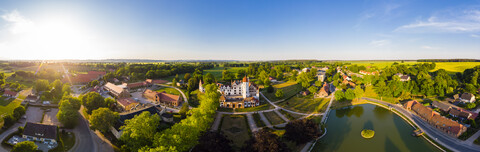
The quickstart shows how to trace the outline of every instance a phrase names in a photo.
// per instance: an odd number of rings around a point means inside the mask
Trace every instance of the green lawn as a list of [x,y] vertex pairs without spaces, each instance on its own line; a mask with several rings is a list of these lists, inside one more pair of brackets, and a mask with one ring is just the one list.
[[[273,86],[275,89],[276,90],[272,93],[267,93],[265,90],[264,94],[267,98],[271,100],[272,102],[287,98],[292,96],[295,95],[300,92],[302,88],[301,85],[296,82],[290,81],[284,83],[273,85]],[[283,89],[284,93],[284,98],[279,99],[275,97],[275,93],[277,89]]]
[[265,112],[263,113],[268,120],[272,125],[275,125],[285,123],[285,121],[273,111],[269,112]]
[[60,144],[59,147],[56,148],[51,150],[51,152],[62,152],[67,151],[73,147],[75,143],[75,134],[71,133],[70,134],[66,133],[65,134],[61,133],[60,136],[60,137],[63,141],[63,146],[62,148]]
[[173,88],[165,87],[160,87],[160,89],[154,91],[161,92],[163,92],[164,91],[169,94],[178,95],[180,95],[180,92],[177,90]]
[[1,105],[0,106],[0,116],[8,115],[9,114],[13,113],[13,110],[21,104],[22,100],[18,99],[13,100],[11,99],[7,100],[6,101],[4,97],[1,97],[0,100]]
[[298,97],[296,96],[289,99],[278,104],[278,105],[293,111],[299,112],[310,113],[316,113],[323,112],[326,108],[327,105],[330,100],[330,98],[319,98],[313,99],[313,95],[309,95],[307,96],[302,96]]
[[268,103],[265,103],[261,105],[256,107],[242,108],[235,109],[235,112],[246,112],[259,111],[264,110],[273,109],[274,107]]
[[237,151],[240,151],[240,148],[243,146],[244,142],[250,138],[248,127],[250,127],[246,123],[246,116],[244,115],[224,115],[222,118],[223,123],[222,121],[221,131],[223,131],[227,137],[229,139],[233,141],[232,147]]

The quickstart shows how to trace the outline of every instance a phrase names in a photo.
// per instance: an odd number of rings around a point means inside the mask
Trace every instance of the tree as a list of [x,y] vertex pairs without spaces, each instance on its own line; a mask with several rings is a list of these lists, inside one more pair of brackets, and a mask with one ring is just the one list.
[[5,115],[4,117],[3,115],[4,127],[7,128],[11,126],[15,123],[16,120],[14,116],[10,115]]
[[284,94],[283,89],[277,89],[277,90],[275,94],[276,97],[279,98],[283,98],[284,96]]
[[474,85],[472,84],[466,84],[464,91],[470,93],[475,93],[477,91]]
[[262,129],[261,131],[255,132],[253,137],[245,142],[244,146],[241,149],[242,152],[286,152],[290,151],[286,145],[286,144],[279,140],[277,135],[274,134],[270,131],[266,129]]
[[285,132],[284,136],[288,139],[293,141],[297,143],[298,144],[302,144],[310,141],[320,136],[319,127],[320,126],[311,119],[300,119],[298,120],[290,121],[285,127]]
[[180,114],[182,118],[186,118],[187,113],[189,110],[189,105],[186,101],[185,104],[184,102],[179,112],[179,114]]
[[22,141],[24,142],[17,143],[17,144],[13,146],[12,152],[35,152],[37,150],[38,146],[32,141]]
[[80,100],[74,97],[68,96],[64,96],[64,98],[60,101],[59,106],[59,110],[56,116],[57,118],[65,127],[70,128],[74,127],[77,123],[78,121],[79,115],[78,111],[81,105],[80,104]]
[[190,81],[191,75],[190,73],[186,73],[184,76],[184,81],[187,82],[188,82],[189,79]]
[[117,112],[114,112],[107,108],[98,108],[100,109],[93,110],[92,114],[90,117],[90,123],[92,126],[92,128],[96,129],[102,132],[107,132],[110,128],[110,127],[114,125],[115,121],[117,120],[119,116]]
[[81,97],[82,104],[86,107],[88,115],[89,113],[90,115],[92,111],[101,107],[106,107],[105,100],[101,95],[95,92],[89,92]]
[[316,86],[311,86],[308,88],[308,92],[309,91],[312,93],[316,93],[318,89]]
[[172,81],[172,84],[170,85],[175,86],[177,85],[177,80],[174,78]]
[[359,86],[358,86],[354,89],[355,97],[356,98],[358,99],[362,97],[364,93],[364,90]]
[[210,84],[215,82],[215,77],[212,75],[214,74],[208,73],[203,77],[203,83],[206,84]]
[[71,87],[68,83],[64,83],[66,84],[63,84],[62,89],[62,94],[66,94],[64,93],[69,94],[72,92]]
[[466,104],[466,106],[467,109],[472,109],[476,107],[476,104],[474,103],[470,103]]
[[343,101],[345,98],[345,93],[344,95],[343,91],[339,90],[341,91],[336,91],[334,95],[336,100],[339,101]]
[[353,100],[356,96],[355,97],[355,92],[351,89],[350,88],[346,90],[345,95],[345,99],[351,101],[349,100]]
[[40,79],[36,81],[34,87],[37,92],[45,91],[48,90],[49,84],[48,80]]
[[266,87],[268,93],[273,93],[275,90],[273,86],[271,85],[270,85]]
[[156,131],[157,127],[160,123],[160,118],[157,114],[152,115],[147,111],[146,111],[138,115],[131,119],[125,121],[125,125],[120,128],[120,129],[124,130],[120,138],[121,141],[123,141],[130,151],[137,151],[141,148],[148,145],[152,145]]
[[20,105],[19,107],[18,105],[18,107],[14,109],[13,114],[14,118],[18,120],[19,119],[20,119],[22,115],[24,115],[26,111],[24,107]]
[[232,147],[229,145],[233,142],[227,138],[223,133],[224,132],[211,131],[207,131],[201,136],[200,137],[198,141],[200,143],[194,147],[192,151],[195,152],[228,152],[233,151]]

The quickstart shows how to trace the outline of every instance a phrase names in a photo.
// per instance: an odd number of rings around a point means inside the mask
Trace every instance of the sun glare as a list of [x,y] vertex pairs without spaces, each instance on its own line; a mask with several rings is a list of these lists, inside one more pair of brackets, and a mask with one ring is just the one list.
[[16,34],[16,39],[8,44],[2,44],[7,49],[20,51],[19,52],[18,56],[28,54],[29,58],[27,59],[39,59],[43,60],[54,59],[85,59],[98,58],[98,52],[102,52],[98,38],[95,33],[91,32],[88,28],[69,19],[51,17],[49,19],[42,21],[33,23],[33,26],[26,26],[29,28],[25,30],[25,26],[22,27],[24,32]]

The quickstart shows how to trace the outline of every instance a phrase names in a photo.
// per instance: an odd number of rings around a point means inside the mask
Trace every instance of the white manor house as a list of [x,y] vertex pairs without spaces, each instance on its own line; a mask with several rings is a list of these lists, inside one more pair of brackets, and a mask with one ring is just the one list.
[[[238,80],[233,81],[230,85],[225,85],[218,83],[217,82],[218,90],[221,94],[220,101],[220,107],[233,108],[241,108],[254,107],[260,105],[259,98],[259,89],[254,83],[250,83],[248,78],[245,76],[241,82]],[[205,92],[205,88],[202,85],[202,81],[200,81],[199,86],[199,91],[203,93]]]

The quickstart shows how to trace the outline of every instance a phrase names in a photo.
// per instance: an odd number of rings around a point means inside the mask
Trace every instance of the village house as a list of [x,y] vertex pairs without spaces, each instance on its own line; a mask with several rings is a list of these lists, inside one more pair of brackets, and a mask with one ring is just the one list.
[[375,75],[379,74],[378,71],[368,72],[369,71],[360,70],[359,73],[365,75]]
[[304,68],[303,67],[302,72],[310,72],[311,68]]
[[302,91],[299,93],[303,96],[306,96],[310,94],[310,91],[306,90],[307,91]]
[[34,103],[39,101],[40,98],[41,97],[33,94],[29,94],[25,99],[24,101]]
[[57,126],[53,125],[49,125],[41,124],[37,123],[27,122],[24,129],[22,137],[28,140],[38,141],[56,143],[57,141]]
[[143,94],[144,97],[155,102],[156,104],[161,103],[167,105],[174,106],[178,106],[183,102],[183,98],[181,96],[177,95],[169,94],[165,92],[159,92],[161,93],[148,89],[146,89]]
[[476,101],[475,96],[471,93],[463,93],[460,97],[460,101],[464,103],[472,103]]
[[[260,105],[259,98],[259,88],[245,76],[242,80],[243,81],[237,81],[239,80],[234,81],[229,85],[225,85],[218,83],[217,82],[218,90],[221,94],[220,101],[220,107],[233,108],[242,108],[259,106]],[[204,89],[202,83],[200,80],[199,89],[200,91],[205,92],[205,87]]]
[[319,81],[323,82],[325,79],[326,75],[326,71],[322,70],[318,70],[317,73],[317,77],[318,81]]
[[118,99],[117,102],[122,108],[126,111],[134,110],[139,104],[140,103],[131,98],[124,98],[122,99]]
[[278,81],[273,77],[270,77],[268,78],[270,82],[274,83]]
[[445,103],[437,101],[433,101],[432,104],[432,106],[438,108],[442,111],[445,112],[449,112],[452,107],[449,105]]
[[122,85],[118,85],[118,86],[109,82],[104,86],[105,91],[106,90],[109,91],[110,94],[115,97],[120,99],[123,98],[129,98],[131,96],[128,90],[127,91],[127,87]]
[[330,92],[329,85],[328,83],[324,83],[323,85],[315,96],[317,98],[321,98],[328,97],[328,96]]
[[414,100],[405,103],[404,106],[407,110],[411,110],[424,120],[431,125],[444,132],[450,135],[457,137],[459,136],[467,130],[467,127],[455,121],[449,119],[442,116],[438,113],[429,108],[424,106],[418,102]]
[[401,73],[396,73],[398,74],[394,74],[400,78],[400,81],[405,82],[406,81],[410,81],[410,79],[411,79],[409,75],[405,75]]
[[3,96],[5,97],[16,98],[18,93],[14,91],[9,90],[5,90]]

